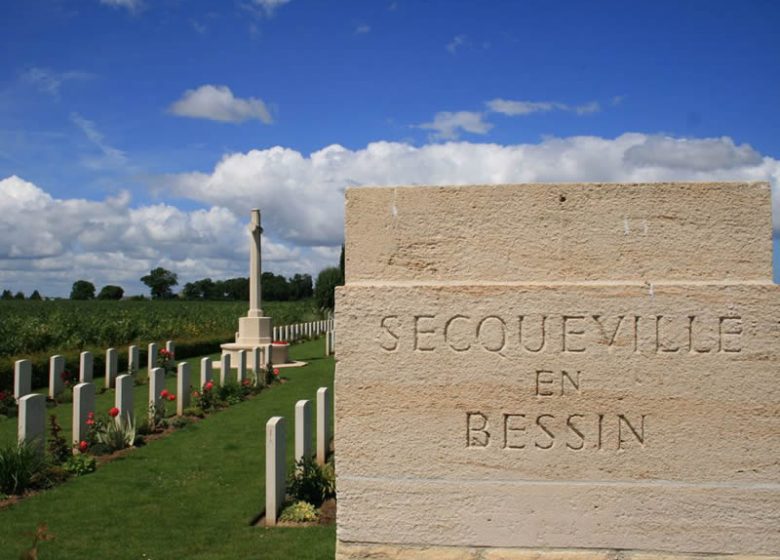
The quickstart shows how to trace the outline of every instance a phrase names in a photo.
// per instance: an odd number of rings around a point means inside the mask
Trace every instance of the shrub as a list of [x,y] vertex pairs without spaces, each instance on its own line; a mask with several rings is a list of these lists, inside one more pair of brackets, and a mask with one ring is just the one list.
[[171,420],[171,424],[174,428],[179,429],[184,427],[190,424],[191,420],[187,417],[183,416],[176,416]]
[[323,501],[335,496],[335,486],[332,476],[332,470],[322,467],[311,457],[302,459],[295,464],[288,475],[287,486],[287,492],[295,501],[304,501],[319,507]]
[[49,454],[53,462],[58,465],[66,462],[71,455],[71,448],[66,439],[62,434],[62,429],[57,420],[56,416],[52,414],[50,417],[50,437],[48,447]]
[[0,414],[7,416],[12,416],[16,415],[17,411],[17,406],[16,401],[12,392],[8,391],[0,390]]
[[46,465],[43,457],[34,446],[16,443],[0,448],[0,492],[6,494],[20,494],[32,486],[37,476],[45,469]]
[[317,521],[319,517],[319,513],[313,505],[304,501],[296,501],[296,502],[286,507],[282,512],[280,516],[280,521],[295,522],[313,522]]
[[120,419],[109,420],[101,425],[96,435],[97,442],[103,446],[109,453],[129,447],[133,446],[136,438],[136,430],[135,423],[129,417],[119,418]]
[[196,406],[191,406],[183,409],[182,414],[187,417],[191,417],[204,418],[205,414],[204,410]]
[[94,457],[86,454],[78,454],[70,457],[63,466],[65,470],[75,476],[80,476],[94,472],[96,469],[96,461]]

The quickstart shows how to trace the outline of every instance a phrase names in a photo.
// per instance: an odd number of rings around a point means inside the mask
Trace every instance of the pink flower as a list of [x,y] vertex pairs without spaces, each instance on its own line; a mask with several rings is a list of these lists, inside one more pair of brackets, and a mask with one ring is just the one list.
[[116,407],[112,407],[108,412],[109,416],[114,417],[118,416],[120,412],[118,408]]
[[169,394],[167,398],[168,398],[169,401],[174,401],[176,398],[177,397],[173,394]]
[[87,442],[82,440],[82,441],[79,442],[78,447],[81,453],[86,452],[89,446]]
[[163,398],[163,399],[168,397],[169,395],[169,393],[167,389],[161,390],[160,397]]
[[86,421],[86,424],[89,426],[94,425],[95,423],[94,419],[90,418],[89,417]]
[[278,368],[274,368],[273,371],[273,375],[278,376],[279,374],[279,370]]

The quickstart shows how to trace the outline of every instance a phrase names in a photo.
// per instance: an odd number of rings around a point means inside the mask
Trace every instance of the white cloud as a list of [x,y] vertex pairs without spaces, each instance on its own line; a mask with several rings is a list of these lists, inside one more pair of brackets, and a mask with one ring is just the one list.
[[461,131],[477,134],[486,134],[494,125],[483,120],[484,114],[478,112],[460,111],[458,112],[438,112],[434,117],[433,121],[416,125],[417,128],[435,131],[431,136],[431,140],[453,140],[458,138]]
[[554,111],[564,111],[573,112],[579,115],[585,115],[595,113],[600,111],[601,107],[599,103],[595,101],[588,102],[580,105],[571,106],[564,103],[552,101],[540,101],[542,102],[509,100],[498,98],[485,103],[491,112],[503,114],[509,116],[523,116],[535,113],[542,113]]
[[366,34],[370,32],[371,31],[371,27],[369,25],[365,24],[360,24],[356,26],[354,33],[357,34]]
[[253,0],[252,2],[255,6],[259,8],[264,12],[266,16],[271,17],[275,13],[276,9],[290,2],[292,0]]
[[100,169],[122,167],[127,163],[127,159],[126,155],[123,151],[109,145],[105,140],[103,135],[97,128],[94,122],[87,119],[77,113],[73,112],[70,116],[71,121],[82,131],[90,142],[100,151],[101,155],[97,157],[91,156],[83,159],[83,163],[88,167],[95,169]]
[[145,6],[143,0],[100,0],[100,3],[109,6],[116,8],[123,8],[127,10],[132,13],[136,13],[142,10]]
[[99,286],[109,283],[120,284],[131,293],[147,292],[137,280],[158,264],[179,273],[181,283],[204,277],[221,278],[247,275],[248,240],[245,226],[250,208],[259,207],[263,212],[265,269],[288,275],[300,272],[315,274],[325,266],[336,266],[343,237],[344,189],[354,185],[443,185],[539,182],[610,182],[770,180],[774,190],[775,233],[780,236],[780,160],[759,154],[751,147],[726,138],[693,139],[629,133],[613,138],[586,136],[546,139],[538,143],[506,145],[454,142],[416,147],[406,143],[376,142],[354,151],[335,144],[308,155],[281,147],[225,155],[210,173],[177,174],[164,178],[162,196],[183,197],[204,205],[206,209],[185,211],[165,203],[132,208],[127,193],[101,201],[56,199],[37,186],[16,177],[0,180],[0,288],[30,292],[36,288],[46,295],[67,295],[74,280],[84,278]]
[[61,86],[67,81],[88,79],[93,76],[87,72],[75,71],[57,72],[47,68],[31,67],[21,74],[20,80],[25,83],[32,85],[40,91],[53,97],[59,99]]
[[446,44],[446,48],[451,54],[455,54],[459,48],[467,44],[467,36],[463,34],[459,34],[454,37],[450,42]]
[[170,110],[173,114],[180,116],[213,120],[221,122],[238,123],[255,119],[267,124],[272,123],[272,118],[266,105],[261,99],[253,98],[242,99],[235,97],[232,92],[227,86],[213,85],[206,84],[194,90],[187,90],[182,97],[171,105]]

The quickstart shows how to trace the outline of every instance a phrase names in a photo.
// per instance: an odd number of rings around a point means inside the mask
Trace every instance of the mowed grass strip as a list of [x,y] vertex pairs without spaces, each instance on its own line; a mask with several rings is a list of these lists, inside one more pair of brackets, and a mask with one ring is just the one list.
[[33,538],[26,535],[45,522],[55,539],[39,545],[39,559],[127,558],[132,559],[310,559],[333,558],[335,553],[335,527],[279,528],[268,529],[249,526],[250,522],[264,507],[265,424],[271,416],[282,415],[287,421],[287,462],[292,465],[294,405],[300,399],[316,400],[316,390],[322,386],[333,387],[333,359],[323,358],[325,342],[321,339],[291,347],[292,358],[308,361],[308,367],[282,369],[282,376],[289,379],[254,398],[207,417],[204,421],[188,426],[101,467],[95,473],[69,481],[0,512],[0,558],[16,559]]

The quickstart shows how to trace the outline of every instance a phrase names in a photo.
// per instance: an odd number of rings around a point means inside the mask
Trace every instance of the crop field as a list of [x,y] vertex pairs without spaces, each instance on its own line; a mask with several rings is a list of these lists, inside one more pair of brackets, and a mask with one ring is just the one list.
[[[248,302],[190,301],[177,300],[165,301],[11,301],[0,301],[0,357],[18,357],[45,352],[54,353],[98,347],[105,348],[135,343],[144,344],[165,339],[192,340],[211,338],[231,339],[237,329],[237,318],[246,314]],[[320,316],[312,300],[290,302],[264,302],[263,307],[265,313],[273,318],[276,325],[315,320]]]

